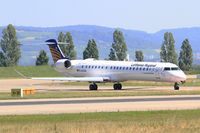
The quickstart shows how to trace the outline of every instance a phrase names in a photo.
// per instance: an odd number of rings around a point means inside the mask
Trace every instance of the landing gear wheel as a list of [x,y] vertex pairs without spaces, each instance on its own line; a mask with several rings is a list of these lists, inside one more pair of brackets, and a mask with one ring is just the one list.
[[179,84],[176,82],[174,85],[174,90],[179,90]]
[[122,89],[122,85],[119,83],[117,83],[113,85],[114,90],[121,90]]
[[114,90],[117,90],[117,84],[114,84],[113,86]]
[[89,87],[90,90],[97,90],[98,88],[98,86],[94,83],[92,84],[90,84]]

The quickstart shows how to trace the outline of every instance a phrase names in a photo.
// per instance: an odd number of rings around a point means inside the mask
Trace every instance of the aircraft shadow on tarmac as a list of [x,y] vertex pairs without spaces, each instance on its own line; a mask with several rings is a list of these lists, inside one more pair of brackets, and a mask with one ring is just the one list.
[[[120,91],[152,91],[151,87],[145,87],[147,86],[143,87],[133,87],[135,88],[130,87],[126,88],[126,87],[121,90],[116,90],[118,91],[111,89],[113,88],[109,89],[105,89],[99,88],[98,91],[117,91],[115,92]],[[36,89],[39,91],[56,92],[57,91],[64,91],[69,92],[67,91],[72,92],[79,91],[83,92],[85,91],[89,91],[92,92],[88,89],[82,89],[84,88],[80,89],[73,89],[75,88],[71,89],[70,88],[62,89],[58,89],[60,88],[56,89]]]

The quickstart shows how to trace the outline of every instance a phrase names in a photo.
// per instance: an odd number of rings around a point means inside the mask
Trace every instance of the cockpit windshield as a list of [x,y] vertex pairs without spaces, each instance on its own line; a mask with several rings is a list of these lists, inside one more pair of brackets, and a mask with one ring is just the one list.
[[164,71],[169,71],[170,69],[170,67],[166,67],[165,66]]
[[169,71],[180,70],[180,68],[176,67],[166,67],[165,66],[164,71]]

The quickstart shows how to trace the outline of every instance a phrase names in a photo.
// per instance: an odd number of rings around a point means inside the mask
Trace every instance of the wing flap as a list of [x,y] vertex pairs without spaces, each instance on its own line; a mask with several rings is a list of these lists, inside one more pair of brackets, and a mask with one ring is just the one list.
[[110,78],[108,77],[46,77],[38,78],[40,77],[35,77],[30,79],[37,80],[45,80],[60,81],[70,81],[85,82],[105,82],[110,80]]

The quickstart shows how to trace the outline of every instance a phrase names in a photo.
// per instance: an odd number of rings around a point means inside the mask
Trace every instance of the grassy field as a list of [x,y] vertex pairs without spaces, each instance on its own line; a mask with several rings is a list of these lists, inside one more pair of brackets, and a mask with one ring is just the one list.
[[139,133],[139,132],[144,133],[155,133],[153,132],[160,133],[199,133],[200,129],[200,110],[180,110],[178,111],[156,111],[126,112],[94,113],[69,114],[45,115],[8,116],[0,116],[0,132],[3,133],[48,133],[106,133],[130,133],[134,132]]
[[23,74],[24,76],[31,77],[61,77],[61,75],[55,71],[52,67],[48,66],[27,66],[25,67],[21,66],[17,66],[15,67],[0,67],[0,79],[11,78],[23,78],[19,73]]

